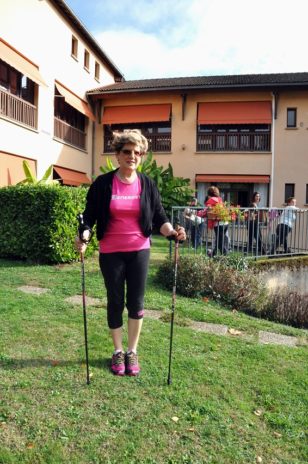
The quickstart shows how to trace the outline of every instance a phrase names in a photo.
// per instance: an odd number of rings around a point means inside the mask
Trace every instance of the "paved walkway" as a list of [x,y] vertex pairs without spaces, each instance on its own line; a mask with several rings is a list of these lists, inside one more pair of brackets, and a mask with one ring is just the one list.
[[[255,337],[242,331],[227,326],[222,324],[217,324],[193,321],[189,321],[188,327],[196,331],[223,336],[237,337],[253,341]],[[290,347],[294,347],[298,345],[308,344],[308,342],[304,343],[302,339],[294,336],[288,336],[266,331],[259,331],[258,334],[257,341],[261,344],[283,345]],[[21,291],[38,295],[48,292],[49,290],[45,288],[26,286],[17,288]],[[145,310],[145,316],[152,319],[160,320],[162,316],[162,312],[153,310]],[[83,303],[81,295],[75,295],[64,299],[69,303],[75,305],[82,305]],[[101,299],[93,298],[86,296],[86,306],[101,306],[102,302]]]

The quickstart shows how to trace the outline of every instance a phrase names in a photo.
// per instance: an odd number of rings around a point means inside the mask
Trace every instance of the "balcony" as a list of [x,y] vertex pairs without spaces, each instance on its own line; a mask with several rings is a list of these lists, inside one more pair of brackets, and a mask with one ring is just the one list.
[[33,129],[37,129],[37,110],[36,106],[0,88],[0,115]]
[[84,150],[86,149],[86,133],[78,129],[55,117],[54,120],[54,137],[59,140],[64,142],[77,148]]
[[265,132],[253,132],[223,133],[219,132],[203,133],[197,134],[197,151],[202,151],[211,152],[216,151],[237,152],[241,151],[260,152],[268,152],[271,148],[270,144],[271,136],[270,132]]
[[[171,152],[171,133],[165,134],[151,134],[143,132],[143,135],[147,138],[149,145],[149,151],[158,152]],[[104,153],[113,153],[111,146],[113,136],[105,134],[104,141]]]

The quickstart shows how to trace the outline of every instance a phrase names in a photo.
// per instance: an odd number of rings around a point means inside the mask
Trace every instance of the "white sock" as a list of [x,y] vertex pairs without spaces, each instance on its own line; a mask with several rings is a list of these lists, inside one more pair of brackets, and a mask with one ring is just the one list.
[[114,353],[115,355],[119,353],[123,353],[123,350],[119,349],[115,350]]

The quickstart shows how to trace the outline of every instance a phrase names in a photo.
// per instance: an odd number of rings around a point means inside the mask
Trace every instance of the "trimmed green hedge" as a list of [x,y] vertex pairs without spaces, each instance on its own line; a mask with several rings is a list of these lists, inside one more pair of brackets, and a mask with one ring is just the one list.
[[[88,188],[82,187],[70,187],[39,185],[23,185],[0,188],[0,257],[25,259],[37,262],[50,263],[64,263],[76,260],[78,255],[74,247],[74,239],[78,229],[77,213],[83,211],[85,204],[85,200]],[[97,247],[97,242],[94,236],[87,250],[87,256],[91,255]]]

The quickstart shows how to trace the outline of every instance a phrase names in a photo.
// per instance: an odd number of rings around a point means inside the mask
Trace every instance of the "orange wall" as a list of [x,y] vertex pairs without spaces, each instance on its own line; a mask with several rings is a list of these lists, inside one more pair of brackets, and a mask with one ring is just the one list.
[[[180,93],[158,94],[153,95],[149,93],[145,95],[120,96],[122,98],[109,98],[104,101],[106,106],[166,103],[172,103],[172,149],[170,154],[161,154],[155,153],[155,157],[161,165],[167,166],[169,161],[172,165],[176,176],[189,177],[194,185],[195,174],[262,174],[271,175],[271,153],[234,152],[230,153],[221,152],[209,153],[196,153],[196,134],[197,106],[198,102],[215,101],[234,101],[271,100],[270,92],[263,92],[258,94],[250,92],[216,93],[195,92],[188,94],[186,102],[185,119],[182,121],[182,99]],[[100,127],[97,138],[96,153],[99,153],[96,165],[96,171],[99,165],[105,164],[104,155],[102,155],[103,139],[102,127]]]
[[36,173],[36,162],[30,159],[8,153],[0,152],[0,187],[11,185],[13,185],[23,180],[25,176],[22,164],[23,160],[27,160],[33,173]]
[[[155,153],[154,156],[159,164],[167,167],[168,161],[173,165],[175,175],[191,178],[191,186],[195,187],[195,174],[259,174],[271,176],[271,180],[273,191],[273,199],[272,206],[281,206],[284,202],[284,191],[286,183],[295,183],[295,193],[300,207],[305,206],[306,196],[306,186],[308,182],[308,91],[291,91],[281,91],[279,96],[277,118],[273,123],[275,138],[271,152],[254,153],[250,152],[218,152],[212,153],[196,152],[196,134],[197,106],[198,102],[253,101],[272,101],[273,97],[271,91],[230,91],[226,92],[204,91],[191,91],[187,93],[185,117],[182,121],[182,104],[181,91],[166,93],[158,92],[154,93],[148,92],[107,97],[102,103],[108,106],[168,103],[172,103],[172,142],[171,153]],[[95,172],[99,175],[99,166],[105,164],[106,155],[102,154],[103,146],[103,126],[97,126]],[[295,129],[286,129],[287,107],[298,108],[297,120],[299,126]],[[274,165],[274,174],[272,177],[272,169]]]

